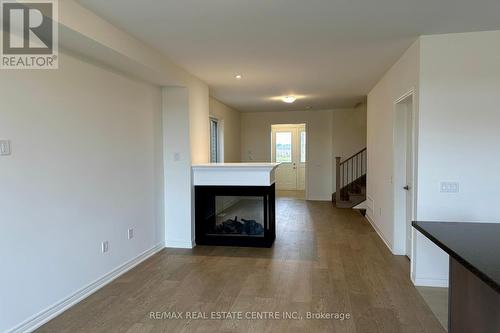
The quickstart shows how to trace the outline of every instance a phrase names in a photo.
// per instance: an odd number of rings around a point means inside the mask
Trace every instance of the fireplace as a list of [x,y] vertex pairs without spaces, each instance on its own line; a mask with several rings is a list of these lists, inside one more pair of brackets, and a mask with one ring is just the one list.
[[196,244],[203,245],[245,246],[258,247],[271,247],[275,238],[275,188],[274,183],[269,186],[195,186],[195,228]]

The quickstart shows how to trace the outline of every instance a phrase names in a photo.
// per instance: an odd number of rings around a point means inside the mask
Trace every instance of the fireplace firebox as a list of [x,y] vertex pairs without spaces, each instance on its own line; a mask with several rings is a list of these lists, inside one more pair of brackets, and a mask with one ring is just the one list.
[[195,239],[197,244],[202,245],[241,246],[256,247],[271,247],[275,239],[275,188],[274,183],[269,186],[195,186]]

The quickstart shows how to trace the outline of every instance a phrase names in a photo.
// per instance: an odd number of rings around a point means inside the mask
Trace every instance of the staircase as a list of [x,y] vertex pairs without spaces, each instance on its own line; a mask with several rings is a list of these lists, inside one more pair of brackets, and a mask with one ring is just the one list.
[[341,162],[341,157],[336,157],[336,191],[332,196],[333,203],[339,208],[353,208],[366,200],[366,172],[367,150],[365,147],[364,149]]

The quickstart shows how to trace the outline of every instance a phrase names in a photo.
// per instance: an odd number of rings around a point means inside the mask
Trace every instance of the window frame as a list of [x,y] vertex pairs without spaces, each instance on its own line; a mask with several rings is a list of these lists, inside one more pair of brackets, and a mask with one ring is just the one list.
[[[209,120],[210,141],[209,144],[209,154],[210,162],[212,163],[216,163],[220,162],[221,158],[220,153],[220,123],[218,119],[214,117],[210,117]],[[215,145],[213,141],[213,140],[215,140]],[[215,136],[213,132],[214,132],[215,130]],[[214,150],[215,147],[215,152]]]

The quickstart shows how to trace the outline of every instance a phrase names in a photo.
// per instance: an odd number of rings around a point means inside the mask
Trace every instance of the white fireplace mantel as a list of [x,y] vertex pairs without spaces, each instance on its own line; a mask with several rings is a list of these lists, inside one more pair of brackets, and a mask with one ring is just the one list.
[[197,164],[192,166],[193,176],[193,182],[195,186],[271,186],[275,181],[275,170],[279,165],[281,163],[208,163],[206,164]]

